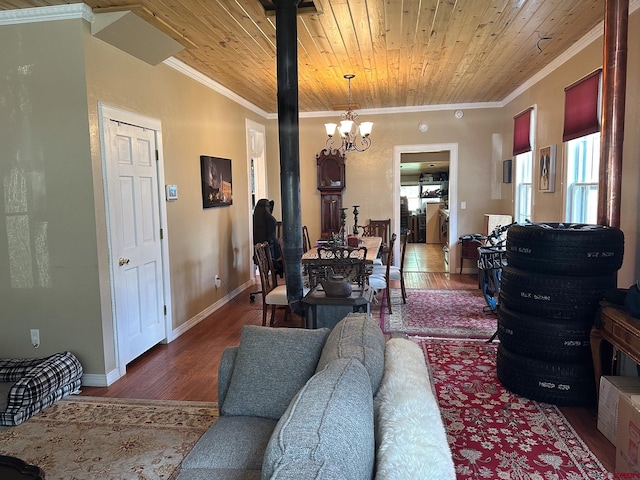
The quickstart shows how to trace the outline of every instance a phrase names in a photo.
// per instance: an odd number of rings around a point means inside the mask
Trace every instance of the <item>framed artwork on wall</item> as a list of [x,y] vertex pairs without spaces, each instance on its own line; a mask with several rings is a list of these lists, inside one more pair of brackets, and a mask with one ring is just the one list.
[[539,164],[539,175],[538,190],[542,192],[553,193],[555,190],[555,178],[556,156],[556,145],[552,145],[540,149]]
[[203,208],[208,208],[226,206],[232,205],[232,177],[231,160],[223,158],[208,156],[200,156],[201,168],[202,199],[203,203]]
[[512,159],[508,159],[503,161],[503,183],[511,183],[512,181]]

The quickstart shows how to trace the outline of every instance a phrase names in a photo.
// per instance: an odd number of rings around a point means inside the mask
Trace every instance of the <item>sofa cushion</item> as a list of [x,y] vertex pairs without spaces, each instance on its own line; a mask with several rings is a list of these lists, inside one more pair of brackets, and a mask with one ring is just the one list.
[[430,479],[455,480],[456,476],[451,453],[437,401],[433,394],[430,380],[423,353],[413,341],[395,337],[387,342],[385,358],[385,373],[379,390],[374,402],[376,425],[376,480],[401,480]]
[[310,461],[323,463],[328,471],[339,471],[349,480],[371,480],[373,471],[374,454],[373,398],[368,374],[361,362],[352,358],[335,360],[311,378],[295,397],[278,423],[266,449],[262,471],[264,480],[270,479],[273,474],[292,462]]
[[260,417],[222,416],[209,428],[196,444],[183,461],[181,469],[183,472],[191,470],[205,469],[261,471],[264,453],[277,421]]
[[222,469],[190,469],[181,471],[176,480],[261,480],[261,470]]
[[276,420],[280,418],[296,393],[314,373],[324,344],[329,333],[328,329],[311,330],[262,327],[251,325],[243,327],[231,379],[222,408],[222,415],[259,416]]
[[297,460],[285,464],[276,470],[269,480],[348,480],[334,463],[309,460]]
[[356,358],[364,365],[368,372],[371,381],[372,393],[376,393],[378,389],[383,375],[384,367],[385,337],[379,326],[373,321],[369,315],[362,313],[353,313],[348,315],[333,328],[325,344],[318,364],[317,371],[322,370],[329,363],[338,358]]

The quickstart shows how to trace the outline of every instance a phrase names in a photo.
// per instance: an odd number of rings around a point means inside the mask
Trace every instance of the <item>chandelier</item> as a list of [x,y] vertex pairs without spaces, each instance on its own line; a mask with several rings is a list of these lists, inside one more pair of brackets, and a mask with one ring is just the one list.
[[[348,106],[346,111],[341,114],[342,119],[339,126],[335,123],[326,123],[325,127],[328,138],[326,144],[327,148],[337,150],[344,154],[345,152],[354,151],[362,152],[368,149],[371,145],[371,140],[369,137],[373,126],[373,122],[367,122],[357,123],[358,114],[351,110],[351,90],[350,81],[356,76],[353,74],[347,74],[343,77],[348,80]],[[336,146],[336,139],[334,136],[336,127],[340,137],[340,145]]]

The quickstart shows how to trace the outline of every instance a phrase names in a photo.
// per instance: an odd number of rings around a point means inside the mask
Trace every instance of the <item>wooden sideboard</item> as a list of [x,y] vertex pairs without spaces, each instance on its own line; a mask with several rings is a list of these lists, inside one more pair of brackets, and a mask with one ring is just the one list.
[[612,375],[612,356],[614,347],[624,353],[636,363],[640,363],[640,320],[630,316],[622,307],[604,306],[599,309],[599,318],[595,326],[591,329],[590,338],[597,392],[599,392],[600,376],[605,375]]

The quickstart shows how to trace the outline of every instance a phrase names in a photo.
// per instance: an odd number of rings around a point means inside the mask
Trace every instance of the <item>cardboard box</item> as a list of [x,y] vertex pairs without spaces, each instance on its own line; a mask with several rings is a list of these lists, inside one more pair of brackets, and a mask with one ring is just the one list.
[[616,442],[616,466],[615,471],[625,473],[640,472],[640,395],[620,395],[618,410],[618,424]]
[[602,376],[600,380],[598,407],[597,427],[611,443],[616,444],[616,429],[618,417],[618,412],[619,396],[623,395],[640,394],[640,377],[614,376]]

